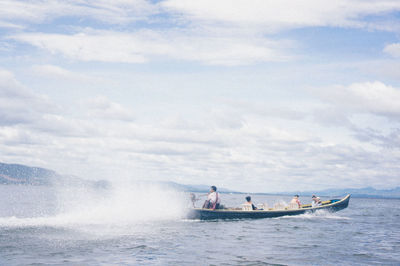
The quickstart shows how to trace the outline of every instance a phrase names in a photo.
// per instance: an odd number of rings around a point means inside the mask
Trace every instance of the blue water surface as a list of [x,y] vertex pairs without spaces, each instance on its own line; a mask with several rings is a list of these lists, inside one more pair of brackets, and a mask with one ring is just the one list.
[[[400,265],[400,200],[390,199],[371,199],[351,198],[349,208],[336,213],[323,212],[297,216],[255,220],[213,221],[199,221],[187,220],[180,217],[164,219],[155,218],[150,215],[147,219],[135,219],[136,216],[142,218],[141,213],[131,213],[128,220],[115,217],[99,219],[93,216],[93,221],[84,215],[69,215],[59,208],[59,199],[56,192],[50,187],[41,187],[0,185],[0,265]],[[255,203],[266,202],[272,205],[277,201],[288,202],[290,198],[282,196],[270,196],[252,195]],[[238,194],[234,195],[222,194],[223,202],[228,205],[237,205],[243,202],[244,195]],[[109,212],[111,217],[114,213],[100,205],[96,207],[100,213]],[[309,197],[300,197],[303,202],[309,201]],[[128,206],[125,211],[131,211]]]

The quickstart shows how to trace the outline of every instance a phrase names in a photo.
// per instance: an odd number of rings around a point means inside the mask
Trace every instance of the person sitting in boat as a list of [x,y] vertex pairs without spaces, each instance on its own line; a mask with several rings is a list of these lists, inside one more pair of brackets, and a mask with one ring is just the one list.
[[253,210],[257,210],[257,207],[252,203],[251,198],[250,196],[247,196],[245,197],[246,201],[244,204],[247,205],[251,205],[252,209]]
[[211,186],[210,189],[210,191],[207,196],[207,200],[204,202],[203,207],[203,208],[210,209],[218,209],[220,206],[220,200],[219,193],[215,191],[217,191],[217,190],[216,186]]
[[317,198],[314,194],[312,197],[312,207],[314,207],[321,206],[322,204],[322,202],[318,196]]
[[298,207],[301,208],[301,204],[299,200],[299,195],[295,195],[292,199],[290,203],[293,203],[298,204]]

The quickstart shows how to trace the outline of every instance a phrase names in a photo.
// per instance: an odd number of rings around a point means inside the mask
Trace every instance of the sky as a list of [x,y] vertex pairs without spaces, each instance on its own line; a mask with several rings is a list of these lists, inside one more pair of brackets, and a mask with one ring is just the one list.
[[40,0],[20,1],[0,0],[0,161],[49,168],[61,173],[91,179],[173,181],[185,184],[204,184],[251,192],[273,192],[373,186],[378,189],[389,189],[400,185],[400,1],[394,0],[300,0],[296,1],[248,0],[149,1],[139,0]]

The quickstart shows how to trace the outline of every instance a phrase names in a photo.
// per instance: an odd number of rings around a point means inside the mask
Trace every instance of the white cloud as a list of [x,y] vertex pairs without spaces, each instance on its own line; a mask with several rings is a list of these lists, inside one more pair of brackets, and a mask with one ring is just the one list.
[[46,64],[44,65],[32,65],[32,71],[36,76],[40,76],[49,79],[72,81],[90,83],[100,83],[105,81],[105,79],[100,77],[81,73],[72,71],[55,65]]
[[370,113],[380,115],[392,117],[398,117],[400,114],[400,89],[389,86],[377,81],[376,82],[354,83],[348,86],[337,86],[326,88],[313,89],[312,93],[319,96],[322,99],[333,104],[339,110],[344,108],[349,111],[352,112]]
[[20,94],[19,91],[23,89],[22,85],[16,80],[12,72],[6,70],[0,69],[0,86],[1,90],[0,91],[0,95],[4,96],[9,95],[16,95]]
[[[371,15],[379,16],[384,13],[400,10],[400,3],[391,0],[379,1],[316,1],[262,1],[258,0],[246,1],[233,1],[223,0],[216,2],[207,0],[192,2],[177,0],[168,0],[156,3],[141,0],[131,1],[120,0],[111,2],[103,0],[94,2],[68,1],[38,1],[26,2],[4,1],[0,7],[0,16],[7,20],[0,23],[14,23],[20,21],[41,23],[65,16],[80,20],[93,19],[103,22],[91,26],[99,30],[78,29],[79,33],[71,34],[49,33],[26,33],[14,34],[11,39],[30,44],[56,55],[60,54],[71,59],[84,61],[136,63],[167,59],[193,61],[214,65],[244,65],[260,62],[285,61],[294,57],[289,51],[294,45],[293,41],[273,39],[264,35],[281,30],[308,27],[330,26],[337,27],[361,27],[369,29],[374,28],[374,22],[364,20],[364,16]],[[158,22],[135,27],[135,31],[125,26],[135,20]],[[122,24],[118,32],[108,24]],[[172,25],[167,28],[158,26],[164,22]],[[382,19],[375,27],[382,29]],[[65,27],[61,29],[65,33]]]
[[142,20],[147,18],[147,16],[158,12],[156,6],[144,0],[136,0],[128,1],[124,0],[108,1],[104,0],[96,1],[81,1],[77,0],[65,1],[51,0],[37,1],[20,1],[4,0],[0,2],[0,22],[6,25],[10,21],[21,24],[34,23],[43,23],[61,17],[77,17],[95,19],[104,23],[117,24],[123,24],[138,20]]
[[[18,22],[43,23],[62,17],[93,19],[108,24],[125,24],[139,20],[149,20],[151,15],[161,14],[175,18],[180,23],[180,17],[186,18],[191,23],[196,22],[207,26],[212,22],[219,22],[225,24],[230,24],[252,26],[260,26],[265,30],[274,30],[284,28],[293,28],[313,26],[370,27],[372,23],[363,21],[363,16],[372,15],[380,15],[384,13],[400,10],[400,5],[398,1],[391,0],[371,1],[349,0],[330,1],[326,0],[305,0],[293,1],[285,0],[279,1],[265,0],[238,0],[234,1],[226,0],[215,1],[205,0],[191,2],[180,0],[167,0],[156,3],[144,0],[90,1],[71,0],[67,1],[54,0],[34,1],[21,1],[3,0],[0,4],[0,17],[3,24]],[[385,21],[379,20],[377,23],[380,28]]]
[[282,0],[284,1],[263,0],[240,0],[234,1],[226,0],[216,1],[206,0],[193,2],[189,2],[182,0],[169,0],[162,2],[162,5],[188,19],[200,23],[216,23],[231,24],[248,27],[249,26],[261,27],[266,31],[275,31],[281,29],[288,29],[304,27],[325,26],[352,27],[366,27],[372,24],[363,21],[363,16],[370,15],[379,15],[386,12],[392,12],[400,9],[400,2],[391,0],[379,1],[338,0],[340,1],[302,0],[298,1]]
[[384,149],[396,149],[399,144],[398,138],[400,125],[400,89],[389,86],[381,82],[367,82],[363,83],[356,83],[346,86],[334,86],[329,88],[319,89],[313,89],[311,94],[316,95],[329,105],[321,106],[314,110],[312,114],[313,120],[323,127],[336,127],[335,132],[339,132],[338,128],[346,129],[351,136],[358,141],[363,142],[363,146],[373,150],[380,146]]
[[134,121],[134,116],[133,111],[117,103],[111,101],[104,96],[98,96],[94,98],[89,100],[85,104],[88,109],[88,113],[89,117],[94,118],[108,120]]
[[141,31],[133,33],[121,33],[106,31],[88,31],[88,33],[81,33],[72,35],[33,33],[15,35],[9,38],[30,44],[48,51],[53,54],[61,54],[69,58],[84,61],[143,63],[156,56],[180,60],[198,61],[206,64],[235,65],[266,61],[280,61],[289,58],[280,52],[281,48],[288,45],[285,41],[279,42],[251,36],[245,40],[240,36],[209,36],[193,32],[171,32]]
[[51,76],[59,78],[72,79],[79,77],[74,73],[58,66],[52,65],[35,65],[31,67],[35,74],[36,74],[44,76]]
[[26,42],[43,49],[47,50],[53,54],[61,54],[69,58],[84,61],[122,62],[131,63],[141,63],[146,61],[146,59],[141,53],[145,44],[139,43],[141,41],[122,34],[88,35],[82,33],[73,35],[51,34],[45,34],[40,33],[36,34],[22,34],[12,37],[17,40]]
[[0,21],[0,28],[4,28],[19,29],[23,29],[24,27],[20,25],[13,23],[6,22]]
[[[327,133],[332,130],[314,124],[301,116],[295,121],[297,116],[288,106],[288,114],[280,118],[286,121],[281,124],[269,116],[279,117],[270,106],[250,106],[242,104],[238,110],[234,104],[206,112],[197,121],[183,113],[179,121],[171,119],[169,115],[159,114],[167,121],[150,120],[140,123],[133,119],[133,111],[102,95],[77,104],[71,103],[70,109],[77,109],[73,115],[67,108],[40,108],[53,104],[44,96],[38,95],[18,82],[10,71],[0,71],[0,84],[10,89],[1,91],[1,99],[10,105],[1,104],[0,114],[11,115],[19,114],[26,121],[20,121],[14,117],[0,124],[0,149],[3,160],[37,165],[52,168],[61,172],[88,177],[105,178],[110,174],[115,178],[121,173],[121,177],[169,180],[183,180],[188,183],[206,183],[218,180],[217,184],[240,190],[274,191],[337,186],[338,179],[343,186],[363,186],[366,179],[372,185],[382,187],[395,185],[396,162],[397,154],[386,151],[387,146],[399,145],[398,130],[382,136],[379,126],[374,130],[356,132],[355,138],[347,142],[342,141],[343,133],[336,130],[331,138]],[[378,83],[353,84],[342,88],[343,92],[327,97],[340,109],[346,108],[359,111],[362,106],[365,112],[397,112],[397,110],[380,110],[385,106],[391,106],[390,99],[378,99],[379,108],[371,104],[371,99],[377,99],[371,91],[378,90],[378,95],[391,93],[390,98],[397,100],[397,89]],[[322,119],[336,119],[335,114],[322,114]],[[380,182],[383,174],[390,182]],[[354,99],[343,102],[343,95]],[[299,177],[303,181],[298,184]]]
[[386,46],[385,45],[384,52],[385,52],[389,54],[394,57],[400,57],[400,43],[392,43],[394,44],[390,44]]
[[[261,117],[246,120],[245,126],[232,128],[216,127],[220,122],[212,122],[194,128],[177,127],[166,127],[161,124],[149,121],[143,124],[122,121],[118,123],[106,120],[82,116],[75,118],[61,112],[53,115],[46,115],[39,121],[33,121],[33,125],[0,126],[0,147],[2,158],[16,162],[29,162],[56,169],[61,172],[88,177],[107,178],[109,173],[112,178],[128,178],[172,180],[179,178],[187,183],[206,183],[211,182],[240,190],[266,191],[300,189],[312,189],[316,187],[336,186],[339,179],[343,186],[362,186],[365,179],[375,177],[371,185],[382,185],[377,176],[377,171],[384,163],[389,168],[394,168],[394,163],[389,163],[382,156],[378,163],[375,159],[376,154],[360,148],[321,141],[317,137],[319,133],[291,127],[277,127]],[[109,108],[109,100],[98,98],[87,109],[99,108],[101,110]],[[389,170],[383,174],[391,175]],[[325,182],[319,182],[322,176]],[[298,181],[300,177],[302,181],[300,186]]]
[[46,96],[36,94],[30,89],[24,86],[19,82],[17,81],[12,72],[0,69],[0,125],[10,125],[32,123],[36,120],[40,119],[42,112],[50,113],[56,111],[57,107],[49,101]]
[[[90,115],[73,116],[61,109],[52,114],[37,109],[37,119],[32,119],[30,124],[0,125],[0,149],[4,160],[16,162],[26,162],[55,169],[61,172],[88,177],[106,178],[109,173],[113,178],[124,177],[148,178],[166,180],[175,180],[179,178],[187,183],[205,183],[217,180],[217,184],[240,190],[252,190],[265,191],[316,188],[314,186],[333,186],[341,177],[343,186],[362,186],[363,179],[377,177],[377,168],[383,164],[392,169],[394,165],[383,158],[378,163],[373,159],[377,154],[358,147],[323,141],[320,131],[315,132],[305,125],[301,128],[293,127],[290,123],[285,126],[275,124],[267,118],[242,111],[241,126],[226,126],[222,120],[234,121],[237,114],[219,108],[218,117],[214,118],[215,112],[210,113],[206,120],[184,122],[191,117],[182,118],[180,123],[161,123],[154,121],[139,123],[129,120],[114,121],[127,111],[122,105],[113,102],[104,96],[100,96],[72,107]],[[322,175],[326,181],[318,183]],[[302,178],[302,187],[298,183],[298,178]],[[257,187],[249,185],[250,179]],[[374,185],[381,185],[375,178]],[[186,124],[197,125],[187,127]],[[14,110],[8,109],[9,114]]]

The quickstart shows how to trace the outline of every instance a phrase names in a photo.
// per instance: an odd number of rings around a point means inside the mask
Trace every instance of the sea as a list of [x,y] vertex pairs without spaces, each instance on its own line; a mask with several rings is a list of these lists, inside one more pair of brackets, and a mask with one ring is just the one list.
[[[322,212],[293,216],[253,220],[205,221],[185,219],[185,212],[190,205],[189,194],[158,186],[132,183],[121,183],[106,187],[97,187],[59,184],[52,186],[0,185],[0,265],[190,265],[400,265],[400,199],[388,199],[351,198],[348,208],[336,213]],[[253,194],[252,198],[254,203],[267,203],[270,207],[277,203],[287,204],[291,199],[287,196],[261,195]],[[247,194],[229,194],[221,193],[222,203],[227,206],[240,206]],[[311,203],[311,197],[300,195],[301,203]],[[195,205],[200,206],[206,196],[197,193],[198,200]]]

